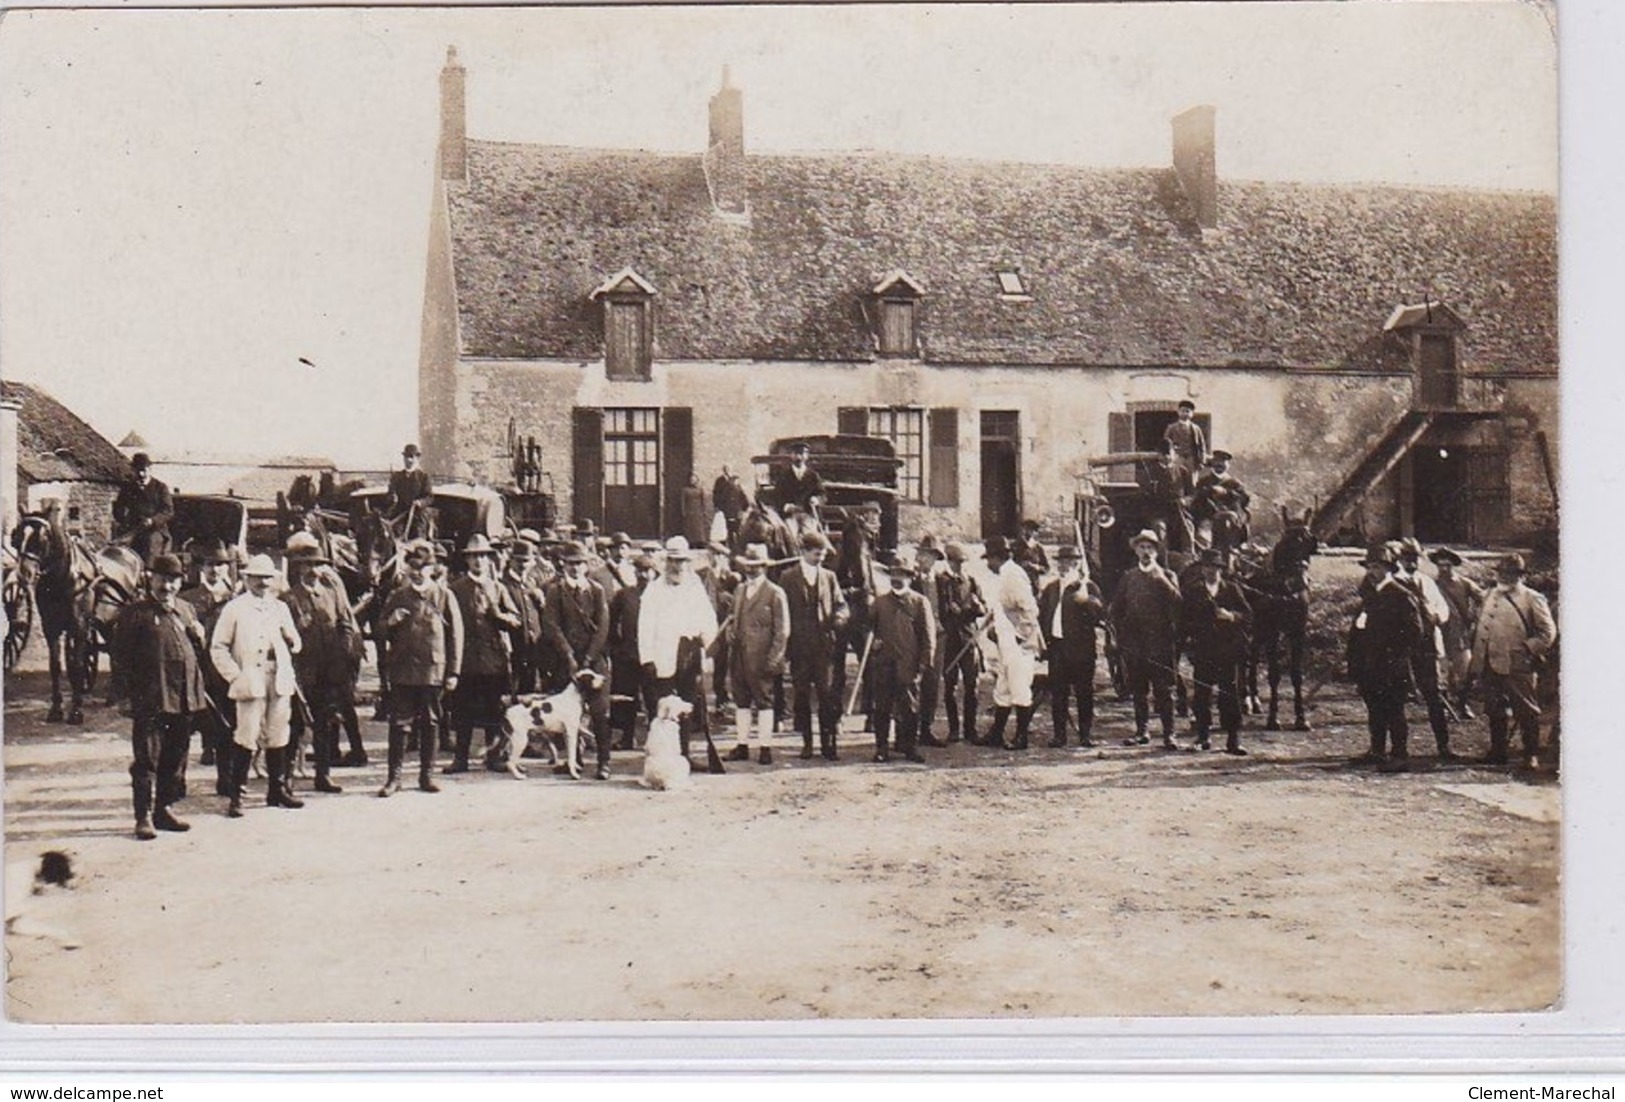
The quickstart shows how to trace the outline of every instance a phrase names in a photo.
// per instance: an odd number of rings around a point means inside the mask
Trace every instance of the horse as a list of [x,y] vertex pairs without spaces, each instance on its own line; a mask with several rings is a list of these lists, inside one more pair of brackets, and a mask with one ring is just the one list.
[[344,579],[359,626],[373,639],[377,660],[380,692],[376,718],[383,718],[388,697],[387,665],[385,661],[386,634],[382,622],[383,605],[400,576],[397,533],[387,518],[376,512],[363,512],[356,517],[353,526],[355,538],[355,567],[353,571],[340,566],[340,576]]
[[1283,534],[1265,558],[1251,559],[1252,570],[1241,579],[1254,608],[1254,632],[1247,665],[1248,712],[1256,714],[1263,709],[1259,698],[1258,671],[1261,662],[1266,666],[1269,691],[1266,730],[1279,730],[1278,701],[1283,641],[1286,646],[1287,669],[1293,689],[1295,730],[1308,731],[1303,694],[1303,660],[1309,608],[1308,562],[1319,549],[1319,542],[1311,530],[1312,509],[1295,518],[1282,506]]
[[734,554],[743,554],[748,546],[754,543],[766,545],[770,558],[777,560],[793,558],[798,554],[799,548],[790,526],[780,514],[770,507],[756,501],[742,514],[734,539]]
[[[33,587],[35,606],[47,646],[51,684],[51,700],[47,722],[84,723],[83,701],[89,690],[90,635],[96,599],[97,568],[90,554],[68,531],[63,520],[61,503],[52,501],[43,515],[25,517],[14,535],[22,583]],[[64,717],[61,681],[65,669],[71,687],[71,707]]]

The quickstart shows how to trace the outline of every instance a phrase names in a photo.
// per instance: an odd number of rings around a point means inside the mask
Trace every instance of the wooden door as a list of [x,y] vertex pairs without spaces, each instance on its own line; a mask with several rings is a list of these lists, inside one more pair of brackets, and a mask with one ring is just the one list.
[[610,532],[623,531],[641,539],[661,536],[660,453],[659,412],[656,408],[639,409],[603,409],[603,527]]
[[1016,536],[1021,518],[1019,430],[1019,412],[990,410],[981,413],[981,535],[985,539],[995,535]]
[[1417,386],[1419,404],[1426,409],[1453,409],[1458,403],[1458,382],[1454,342],[1449,335],[1424,333],[1420,337]]

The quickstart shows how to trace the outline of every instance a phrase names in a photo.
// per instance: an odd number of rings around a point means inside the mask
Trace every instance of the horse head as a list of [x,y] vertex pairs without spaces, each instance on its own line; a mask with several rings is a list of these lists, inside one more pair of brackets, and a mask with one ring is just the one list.
[[1301,518],[1291,518],[1271,554],[1272,566],[1279,573],[1306,571],[1310,560],[1318,552],[1319,542],[1309,525],[1309,517],[1307,513]]

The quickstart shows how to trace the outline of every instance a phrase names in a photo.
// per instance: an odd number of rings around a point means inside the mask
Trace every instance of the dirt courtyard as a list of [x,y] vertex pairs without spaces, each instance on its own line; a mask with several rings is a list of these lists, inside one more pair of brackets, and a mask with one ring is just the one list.
[[[1558,785],[1473,765],[1434,768],[1424,720],[1413,740],[1417,771],[1387,776],[1346,764],[1364,745],[1363,713],[1342,687],[1329,686],[1316,698],[1313,733],[1245,731],[1248,758],[1121,747],[1129,710],[1104,691],[1096,731],[1101,750],[928,749],[929,766],[877,765],[856,736],[836,763],[798,761],[796,736],[779,736],[774,766],[736,765],[674,794],[638,788],[641,753],[617,753],[611,782],[569,781],[538,767],[526,781],[483,772],[445,779],[439,796],[408,790],[381,802],[383,725],[366,725],[371,766],[337,771],[343,795],[304,795],[305,810],[267,809],[257,781],[244,820],[229,820],[193,745],[190,797],[179,807],[194,829],[142,844],[131,837],[127,721],[98,704],[82,729],[44,724],[44,678],[23,672],[5,683],[6,860],[67,848],[80,875],[76,889],[35,896],[32,915],[82,943],[71,951],[43,938],[8,936],[7,1013],[13,1021],[55,1023],[881,1018],[1403,1012],[1538,1009],[1560,997]],[[1481,756],[1487,737],[1480,721],[1458,728],[1457,750]],[[1050,735],[1044,709],[1035,744]]]

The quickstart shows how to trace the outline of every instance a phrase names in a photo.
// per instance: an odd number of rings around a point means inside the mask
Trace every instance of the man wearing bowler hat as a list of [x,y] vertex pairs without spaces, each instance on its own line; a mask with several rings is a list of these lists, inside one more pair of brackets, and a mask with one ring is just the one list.
[[1154,702],[1161,726],[1163,748],[1179,749],[1174,739],[1173,686],[1176,669],[1176,650],[1181,594],[1175,577],[1156,560],[1161,541],[1155,530],[1141,530],[1130,541],[1137,563],[1122,574],[1108,612],[1117,639],[1126,690],[1132,698],[1136,733],[1125,745],[1148,745],[1150,703]]
[[1225,577],[1226,552],[1209,546],[1199,554],[1199,572],[1188,580],[1182,592],[1180,627],[1192,658],[1194,689],[1192,702],[1198,750],[1210,750],[1214,700],[1226,737],[1225,753],[1245,756],[1239,737],[1241,717],[1237,686],[1249,649],[1252,609],[1237,581]]
[[131,475],[118,492],[112,507],[113,525],[112,537],[115,542],[126,542],[149,566],[155,556],[169,551],[171,542],[168,526],[173,516],[173,500],[169,487],[151,474],[151,460],[146,453],[136,453],[131,460]]
[[1486,593],[1474,633],[1470,675],[1482,680],[1491,743],[1488,764],[1505,764],[1509,750],[1508,712],[1517,724],[1522,740],[1526,768],[1538,769],[1540,707],[1536,695],[1540,664],[1556,642],[1557,628],[1546,597],[1525,584],[1526,564],[1521,554],[1509,554],[1497,566],[1497,584]]
[[871,660],[874,666],[873,696],[875,709],[874,734],[877,762],[888,762],[891,728],[896,719],[896,748],[908,762],[924,763],[917,747],[920,687],[926,672],[933,664],[937,633],[929,601],[912,587],[914,568],[898,560],[887,568],[890,587],[875,598],[873,610],[874,641]]
[[609,689],[606,650],[609,634],[609,605],[604,590],[588,576],[590,557],[582,543],[571,543],[562,554],[563,576],[547,591],[543,630],[554,649],[557,679],[574,678],[582,671],[591,671],[604,679],[597,687],[577,681],[587,707],[597,752],[597,780],[610,779],[612,743],[609,727]]
[[1385,545],[1372,546],[1361,564],[1367,572],[1360,586],[1361,605],[1351,625],[1348,646],[1348,667],[1367,709],[1370,749],[1360,760],[1378,764],[1384,771],[1402,772],[1408,768],[1408,730],[1405,707],[1412,684],[1412,655],[1425,629],[1415,597],[1394,575],[1397,564],[1395,550]]
[[427,505],[432,499],[433,489],[432,482],[427,472],[420,467],[421,451],[416,443],[408,443],[402,450],[403,469],[392,472],[389,483],[385,513],[392,521],[408,515],[413,504],[420,501]]
[[779,585],[785,591],[790,626],[787,650],[792,684],[795,725],[803,739],[801,758],[812,758],[813,707],[815,697],[821,757],[828,761],[838,759],[838,733],[842,704],[836,689],[834,665],[849,617],[845,596],[837,577],[823,563],[831,547],[824,534],[810,531],[800,538],[800,561],[786,568],[779,576]]
[[185,763],[194,716],[208,707],[198,649],[204,642],[203,628],[190,605],[178,598],[185,570],[177,558],[166,553],[154,556],[148,577],[148,594],[122,610],[115,627],[112,653],[114,678],[131,708],[133,760],[130,769],[137,839],[152,840],[158,830],[184,832],[190,826],[171,812],[169,807],[181,798]]
[[483,727],[488,766],[496,767],[501,765],[491,757],[504,743],[502,736],[503,696],[509,690],[511,633],[524,627],[524,622],[507,588],[495,576],[496,551],[484,534],[476,533],[469,538],[463,551],[466,572],[450,584],[464,628],[464,646],[458,686],[450,701],[455,739],[454,761],[445,771],[456,774],[468,770],[474,726]]
[[[352,691],[351,664],[361,645],[360,633],[342,587],[329,586],[317,569],[329,563],[314,540],[304,533],[310,541],[297,546],[291,539],[286,561],[290,585],[281,597],[288,607],[302,644],[294,662],[296,677],[306,705],[316,769],[314,790],[323,793],[337,793],[342,790],[329,776],[336,759],[341,715],[346,694]],[[292,762],[283,785],[291,791]],[[298,740],[290,740],[293,748],[288,758],[299,754]]]
[[1097,662],[1097,630],[1103,621],[1105,609],[1102,593],[1089,576],[1081,548],[1065,543],[1057,550],[1056,561],[1061,576],[1048,582],[1038,600],[1040,626],[1044,636],[1049,662],[1049,681],[1055,728],[1049,745],[1053,748],[1065,747],[1071,699],[1077,700],[1079,746],[1093,747],[1094,679]]
[[815,515],[816,503],[822,500],[824,493],[821,477],[809,462],[810,446],[804,442],[797,442],[789,448],[790,464],[775,464],[772,470],[771,483],[776,507],[781,514],[791,505]]

